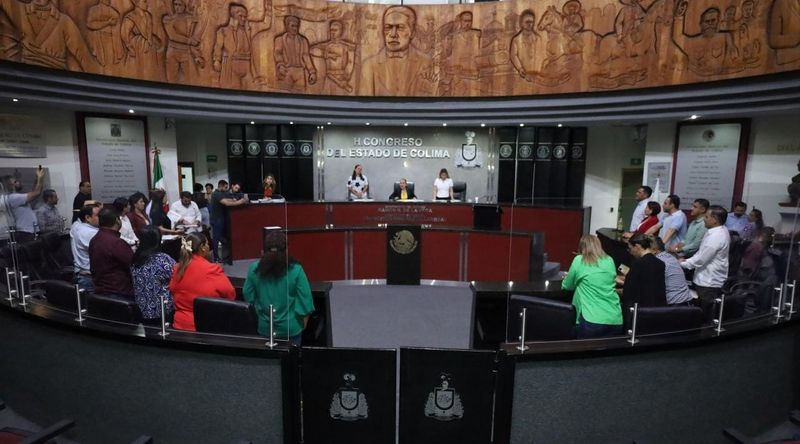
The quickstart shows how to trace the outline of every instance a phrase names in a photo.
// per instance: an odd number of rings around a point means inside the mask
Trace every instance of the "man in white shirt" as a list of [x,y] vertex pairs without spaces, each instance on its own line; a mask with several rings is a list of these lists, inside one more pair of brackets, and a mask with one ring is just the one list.
[[94,291],[94,286],[92,282],[90,260],[88,249],[91,241],[97,233],[99,229],[99,219],[100,205],[87,205],[82,208],[78,214],[79,218],[71,227],[70,231],[75,277],[75,282],[82,289],[88,292]]
[[710,207],[706,213],[704,221],[708,230],[704,236],[699,249],[690,259],[680,259],[681,266],[686,269],[695,269],[693,281],[695,289],[698,295],[700,305],[704,312],[706,321],[713,320],[715,299],[719,297],[723,286],[728,277],[729,259],[730,236],[725,224],[727,217],[727,212],[724,208],[715,205]]
[[637,204],[632,216],[630,225],[629,232],[635,232],[639,226],[639,225],[645,218],[645,214],[644,212],[648,202],[651,201],[652,190],[649,186],[643,185],[636,192],[635,197]]
[[16,229],[16,241],[21,243],[33,241],[35,237],[37,221],[35,213],[31,207],[31,203],[39,197],[43,189],[43,179],[46,171],[40,167],[36,172],[36,178],[34,187],[32,191],[25,193],[22,192],[22,185],[18,179],[14,176],[5,176],[1,178],[4,189],[11,194],[6,195],[5,205],[10,213],[7,217],[9,221],[9,225],[15,225]]
[[668,250],[677,244],[683,242],[687,231],[687,219],[685,214],[679,209],[680,205],[680,198],[676,195],[669,195],[665,200],[662,206],[664,216],[660,223],[660,228],[659,235]]
[[192,201],[192,194],[186,191],[180,192],[180,200],[172,203],[168,215],[169,218],[175,227],[183,226],[186,233],[198,232],[202,231],[202,227],[201,223],[202,217],[200,210],[197,204]]

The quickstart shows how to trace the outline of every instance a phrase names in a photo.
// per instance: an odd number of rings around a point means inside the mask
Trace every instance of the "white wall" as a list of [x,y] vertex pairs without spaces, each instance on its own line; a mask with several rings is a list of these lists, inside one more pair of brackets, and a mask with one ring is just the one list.
[[[748,210],[754,206],[762,210],[765,224],[769,226],[780,226],[780,217],[777,203],[789,200],[786,188],[797,171],[797,163],[800,158],[800,113],[787,115],[761,116],[752,119],[747,162],[742,200],[748,204]],[[649,124],[645,161],[645,165],[651,162],[672,162],[677,122],[671,122]]]
[[[228,165],[226,149],[226,125],[222,123],[205,122],[177,121],[177,136],[178,162],[194,162],[195,183],[212,183],[215,187],[220,179],[228,180]],[[207,162],[206,155],[217,155],[217,162]]]
[[598,229],[604,227],[616,227],[619,216],[618,211],[619,200],[621,196],[622,172],[623,168],[637,168],[630,166],[630,158],[644,158],[645,150],[645,140],[638,140],[638,133],[635,126],[598,126],[588,128],[588,133],[586,173],[583,205],[592,207],[592,214],[590,226],[590,233],[594,233]]
[[[0,113],[8,113],[38,116],[44,123],[43,131],[47,154],[47,158],[0,158],[0,165],[7,167],[34,168],[40,165],[49,169],[48,179],[50,187],[58,193],[59,197],[58,209],[62,216],[71,221],[73,197],[78,193],[78,185],[81,179],[76,126],[75,112],[66,110],[30,107],[20,103],[19,105],[0,105]],[[177,169],[177,150],[176,137],[174,128],[166,129],[164,118],[151,116],[148,120],[149,139],[151,146],[155,143],[162,150],[161,161],[167,188],[167,192],[171,199],[177,199],[178,194]],[[25,188],[29,190],[32,185],[25,183]],[[0,219],[0,226],[5,225],[5,221]]]

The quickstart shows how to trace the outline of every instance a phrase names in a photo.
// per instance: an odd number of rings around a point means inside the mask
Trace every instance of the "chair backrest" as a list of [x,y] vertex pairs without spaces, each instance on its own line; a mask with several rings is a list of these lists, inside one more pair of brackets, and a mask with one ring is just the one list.
[[254,307],[247,302],[226,300],[228,299],[199,297],[194,300],[194,317],[196,330],[200,332],[242,335],[257,335],[258,322]]
[[462,201],[466,200],[467,192],[467,186],[466,182],[460,181],[453,181],[453,198]]
[[162,252],[168,255],[177,262],[180,261],[180,257],[181,239],[179,238],[174,239],[166,240],[161,243],[161,252]]
[[[77,302],[75,285],[61,280],[45,280],[39,284],[44,291],[45,296],[48,302],[53,305],[60,308],[76,312],[78,308]],[[81,291],[80,296],[82,308],[86,309],[86,293]]]
[[119,297],[96,294],[90,294],[87,298],[87,308],[89,316],[121,322],[130,323],[139,323],[141,319],[141,314],[137,305],[133,300],[125,299]]
[[527,308],[526,313],[526,340],[567,340],[575,338],[576,309],[573,305],[566,303],[538,297],[521,295],[512,295],[509,302],[508,321],[509,341],[515,342],[520,335],[522,326],[520,314],[523,308]]
[[[414,190],[414,182],[407,182],[407,191],[409,195],[415,195]],[[395,182],[394,185],[393,191],[398,197],[400,194],[400,186],[399,182]]]
[[637,321],[637,335],[644,334],[651,334],[696,329],[700,328],[703,324],[704,316],[702,309],[698,306],[681,306],[639,307]]

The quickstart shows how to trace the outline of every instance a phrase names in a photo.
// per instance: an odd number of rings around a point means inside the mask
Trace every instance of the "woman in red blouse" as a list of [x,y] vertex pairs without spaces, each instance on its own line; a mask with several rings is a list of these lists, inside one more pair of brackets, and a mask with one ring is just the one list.
[[659,203],[650,201],[644,209],[645,218],[639,225],[634,233],[635,234],[655,235],[659,222],[658,215],[661,211],[661,207]]
[[150,224],[150,220],[145,211],[147,202],[144,194],[140,192],[135,192],[129,199],[131,209],[128,214],[129,219],[133,230],[136,235],[139,236],[143,229]]
[[208,240],[203,234],[193,233],[182,238],[180,262],[175,265],[169,287],[173,295],[175,307],[174,328],[185,330],[196,331],[193,308],[194,300],[199,297],[219,297],[231,300],[235,299],[235,290],[230,281],[220,266],[211,262],[211,250]]

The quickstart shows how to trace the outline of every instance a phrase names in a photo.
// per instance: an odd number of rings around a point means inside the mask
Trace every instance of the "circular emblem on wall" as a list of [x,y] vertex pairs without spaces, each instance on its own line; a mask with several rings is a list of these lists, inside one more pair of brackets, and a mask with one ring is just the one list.
[[285,143],[283,146],[283,150],[285,155],[290,155],[288,156],[294,155],[296,151],[296,146],[292,143]]
[[550,155],[551,149],[549,145],[540,145],[537,149],[536,154],[537,158],[544,159],[548,158]]
[[704,141],[708,142],[712,141],[715,137],[715,135],[714,131],[709,129],[703,132],[702,137]]
[[506,158],[510,157],[513,153],[513,149],[511,145],[509,144],[502,144],[500,148],[500,155],[502,158]]
[[416,249],[418,242],[410,231],[406,230],[401,230],[394,235],[390,242],[390,245],[393,250],[399,254],[405,255],[412,253]]
[[570,155],[572,159],[580,159],[583,155],[583,150],[581,146],[577,145],[571,147],[571,151]]
[[255,156],[260,154],[261,149],[260,145],[256,142],[250,142],[252,143],[248,144],[247,150],[249,155]]
[[554,158],[559,159],[564,159],[566,156],[566,149],[563,145],[558,145],[553,148],[553,154]]
[[530,158],[532,154],[532,147],[529,145],[521,145],[519,148],[519,157],[522,158]]
[[309,143],[302,143],[300,147],[300,153],[305,156],[309,156],[313,153],[313,148],[311,144]]
[[278,146],[275,142],[271,142],[266,144],[266,153],[271,156],[276,156],[278,153]]
[[230,147],[230,151],[232,155],[240,155],[244,152],[244,148],[242,144],[238,142],[234,142]]

